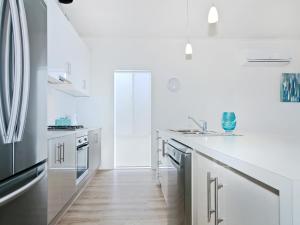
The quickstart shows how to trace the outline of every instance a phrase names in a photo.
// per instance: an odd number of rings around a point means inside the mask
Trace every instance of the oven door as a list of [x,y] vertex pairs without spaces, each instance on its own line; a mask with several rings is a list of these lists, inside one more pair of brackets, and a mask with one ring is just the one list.
[[86,146],[77,147],[77,165],[76,163],[77,171],[77,184],[81,181],[84,176],[85,178],[85,176],[88,172],[89,165],[88,161],[89,155],[89,147],[88,145],[84,145]]
[[185,223],[185,197],[184,190],[185,186],[184,171],[184,167],[179,163],[181,162],[176,161],[171,155],[167,154],[167,160],[169,165],[168,169],[167,184],[167,196],[166,200],[167,204],[168,224],[169,225],[184,225]]

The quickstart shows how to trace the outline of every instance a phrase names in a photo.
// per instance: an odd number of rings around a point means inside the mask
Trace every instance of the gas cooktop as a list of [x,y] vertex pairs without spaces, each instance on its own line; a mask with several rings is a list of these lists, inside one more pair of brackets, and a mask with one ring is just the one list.
[[71,131],[79,129],[83,129],[84,127],[83,125],[67,126],[56,126],[52,125],[54,126],[48,126],[48,130],[51,131]]

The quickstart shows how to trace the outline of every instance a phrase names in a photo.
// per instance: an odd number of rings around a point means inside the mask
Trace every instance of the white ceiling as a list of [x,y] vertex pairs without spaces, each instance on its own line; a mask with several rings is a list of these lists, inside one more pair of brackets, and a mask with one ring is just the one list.
[[[185,37],[187,33],[186,24],[185,8],[186,4],[186,0],[74,0],[73,4],[63,6],[64,10],[77,30],[82,36],[91,37],[179,37]],[[207,14],[212,0],[190,0],[190,8],[191,34],[195,37],[207,37],[212,33],[217,37],[230,38],[300,38],[300,0],[215,0],[214,2],[219,10],[220,17],[220,21],[216,28],[208,27],[207,20]]]

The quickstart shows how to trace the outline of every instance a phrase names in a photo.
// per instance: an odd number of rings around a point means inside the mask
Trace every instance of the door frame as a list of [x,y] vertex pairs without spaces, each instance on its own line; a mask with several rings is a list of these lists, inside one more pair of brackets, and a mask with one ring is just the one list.
[[[116,169],[121,169],[116,166],[116,152],[117,154],[116,143],[116,98],[116,73],[121,72],[128,72],[135,73],[142,72],[146,72],[150,73],[150,97],[151,95],[150,104],[150,133],[151,137],[150,156],[150,166],[148,167],[128,167],[131,168],[152,168],[152,157],[153,159],[152,144],[153,139],[152,134],[152,71],[147,69],[144,70],[142,69],[117,69],[118,70],[114,70],[113,78],[114,80],[113,86],[114,92],[113,100],[114,99],[113,105],[114,107],[113,112],[114,110],[113,121],[113,131],[114,129],[113,137],[113,149],[114,159],[113,168]],[[124,169],[126,169],[125,166]]]

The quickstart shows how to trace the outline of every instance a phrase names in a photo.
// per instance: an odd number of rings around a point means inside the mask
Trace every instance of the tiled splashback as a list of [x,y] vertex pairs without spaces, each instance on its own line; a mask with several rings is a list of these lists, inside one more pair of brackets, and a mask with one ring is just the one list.
[[48,125],[54,125],[56,119],[61,117],[70,116],[70,117],[76,114],[76,98],[72,96],[59,91],[58,91],[49,85],[48,86],[48,99],[47,97],[48,103],[47,101],[48,113],[47,118]]

